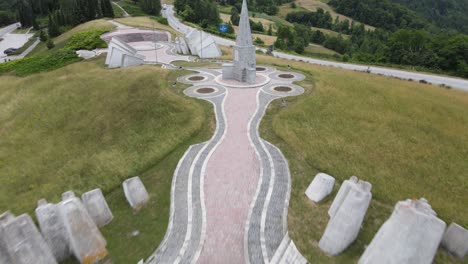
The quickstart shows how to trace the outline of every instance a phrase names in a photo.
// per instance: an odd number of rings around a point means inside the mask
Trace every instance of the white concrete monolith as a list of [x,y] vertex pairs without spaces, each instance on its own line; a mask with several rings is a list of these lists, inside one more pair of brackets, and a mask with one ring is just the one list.
[[137,53],[137,50],[132,47],[117,37],[113,37],[109,44],[108,51],[105,63],[110,68],[118,68],[122,67],[123,68],[133,66],[140,65],[144,63],[145,57]]
[[5,232],[3,228],[3,223],[5,223],[14,217],[8,210],[0,215],[0,263],[13,263],[12,257],[8,249],[7,241],[5,239]]
[[433,260],[443,235],[446,225],[442,220],[437,217],[435,213],[425,199],[413,200],[408,200],[397,203],[393,212],[389,219],[383,224],[359,260],[359,264],[372,264],[376,263],[383,264],[411,264],[415,263],[422,264],[430,264]]
[[355,176],[351,176],[349,180],[345,180],[340,187],[340,188],[333,201],[328,211],[328,215],[331,217],[334,215],[341,204],[342,204],[350,189],[352,184],[356,184],[360,180]]
[[[38,264],[55,264],[57,263],[52,253],[29,215],[25,214],[15,217],[11,214],[0,221],[0,227],[2,235],[0,238],[1,242],[0,243],[4,247],[6,244],[6,249],[8,252],[6,256],[0,258],[10,259],[14,264],[29,264],[33,263]],[[3,247],[1,251],[5,251]]]
[[180,42],[183,54],[187,54],[192,53],[190,54],[198,56],[201,58],[216,58],[222,56],[222,53],[214,39],[210,34],[199,30],[193,29],[185,35],[185,38],[181,39]]
[[305,193],[308,198],[313,201],[317,203],[324,199],[324,198],[332,192],[335,180],[333,177],[327,174],[323,173],[318,173],[314,178],[313,180],[307,189]]
[[124,193],[127,200],[133,209],[137,210],[141,208],[144,204],[148,202],[149,198],[148,192],[147,191],[140,178],[138,176],[136,177],[130,178],[124,181],[123,184]]
[[35,211],[41,232],[45,240],[52,252],[57,261],[62,261],[68,258],[70,255],[69,241],[68,241],[66,229],[62,219],[59,213],[59,206],[55,204],[48,203],[44,200],[40,200],[38,203],[38,206]]
[[319,247],[325,252],[331,255],[338,255],[350,245],[357,237],[361,228],[362,223],[372,198],[371,189],[371,184],[364,181],[359,181],[355,184],[354,179],[348,182],[346,189],[346,196],[342,197],[337,197],[341,203],[338,203],[321,239],[319,242]]
[[61,195],[63,201],[68,199],[75,198],[76,198],[76,196],[74,192],[72,191],[67,191],[63,193],[62,196]]
[[441,245],[445,248],[455,256],[463,260],[468,251],[468,230],[459,225],[455,223],[451,223],[445,232],[442,240]]
[[224,80],[233,79],[242,82],[253,84],[256,82],[256,55],[251,32],[249,14],[246,0],[243,0],[237,36],[236,39],[236,43],[233,47],[233,63],[223,65],[223,71],[222,76]]
[[94,221],[98,227],[102,227],[110,223],[113,219],[113,215],[102,193],[101,189],[98,188],[85,193],[82,196],[82,201],[88,212],[91,217]]
[[72,198],[62,201],[59,205],[59,212],[64,222],[70,244],[70,247],[73,254],[81,263],[86,264],[94,263],[106,257],[108,253],[105,240],[101,233],[81,202],[78,198]]

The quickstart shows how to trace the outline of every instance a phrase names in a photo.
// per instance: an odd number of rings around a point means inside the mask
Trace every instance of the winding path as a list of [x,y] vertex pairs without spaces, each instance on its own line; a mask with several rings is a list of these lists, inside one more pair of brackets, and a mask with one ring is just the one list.
[[[255,88],[227,88],[217,82],[221,73],[214,69],[192,69],[199,73],[179,77],[180,82],[194,85],[185,90],[186,95],[211,102],[215,110],[217,125],[215,133],[209,141],[190,147],[180,161],[174,175],[171,194],[171,211],[168,229],[164,240],[146,263],[301,263],[307,263],[287,235],[287,213],[291,185],[291,181],[287,162],[279,149],[260,138],[258,128],[267,107],[271,101],[282,97],[299,95],[303,92],[302,88],[291,83],[295,80],[302,80],[304,76],[298,73],[289,73],[290,79],[282,79],[278,77],[281,73],[272,68],[264,67],[262,75],[270,82]],[[275,90],[278,86],[289,87],[290,91],[282,92]]]

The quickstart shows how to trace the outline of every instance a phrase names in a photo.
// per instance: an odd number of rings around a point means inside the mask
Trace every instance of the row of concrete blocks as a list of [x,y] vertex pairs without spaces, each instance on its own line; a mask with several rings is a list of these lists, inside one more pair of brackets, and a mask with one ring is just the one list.
[[[106,247],[106,241],[100,232],[98,227],[103,227],[112,221],[113,215],[100,189],[96,189],[83,194],[80,200],[71,190],[62,194],[62,201],[57,204],[48,203],[45,199],[39,200],[35,213],[41,230],[41,234],[27,213],[16,217],[8,211],[0,216],[0,264],[28,264],[32,263],[43,264],[54,264],[64,260],[73,255],[81,263],[94,263],[106,257],[108,253]],[[124,192],[128,202],[134,210],[139,210],[150,198],[139,176],[125,180],[123,184]]]
[[[431,263],[440,244],[450,252],[457,257],[463,259],[468,250],[468,231],[453,222],[445,232],[446,223],[438,218],[426,199],[422,198],[418,200],[409,200],[398,202],[391,216],[378,231],[371,243],[366,249],[359,262],[360,264],[375,263]],[[328,212],[330,219],[318,246],[325,252],[331,255],[338,255],[353,243],[359,234],[365,215],[372,199],[371,184],[352,176],[349,180],[345,180],[341,186]],[[335,180],[332,176],[319,172],[305,192],[311,201],[318,203],[332,192]]]

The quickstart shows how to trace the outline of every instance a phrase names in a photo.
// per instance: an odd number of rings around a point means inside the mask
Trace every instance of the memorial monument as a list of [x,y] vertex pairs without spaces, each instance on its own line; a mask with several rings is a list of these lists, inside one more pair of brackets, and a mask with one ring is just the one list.
[[234,80],[245,83],[254,84],[256,81],[256,68],[255,47],[253,44],[249,17],[246,0],[243,0],[242,9],[239,24],[238,33],[234,47],[233,63],[223,64],[223,72],[222,76],[223,80]]

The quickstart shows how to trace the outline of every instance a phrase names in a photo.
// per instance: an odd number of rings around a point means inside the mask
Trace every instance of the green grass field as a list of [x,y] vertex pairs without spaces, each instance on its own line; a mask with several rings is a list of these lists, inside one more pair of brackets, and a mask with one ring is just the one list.
[[[113,70],[105,70],[102,57],[91,61],[74,64],[52,72],[39,74],[23,78],[8,76],[0,77],[0,121],[2,125],[0,141],[0,179],[3,183],[0,187],[0,211],[10,210],[16,214],[27,212],[32,215],[37,199],[44,198],[53,202],[59,202],[62,191],[73,190],[78,194],[99,187],[103,189],[115,218],[113,222],[101,230],[108,241],[108,249],[114,263],[135,263],[140,259],[149,256],[156,248],[166,231],[169,215],[171,181],[175,167],[189,145],[206,140],[211,136],[214,124],[210,105],[182,95],[183,87],[171,88],[168,84],[173,83],[178,75],[188,73],[177,71],[170,72],[150,66]],[[125,178],[140,175],[150,194],[150,202],[140,213],[134,214],[124,197],[120,184]],[[141,233],[134,238],[131,234],[136,229]],[[65,263],[76,263],[72,260]]]
[[[289,231],[301,252],[313,263],[348,263],[356,261],[381,225],[390,215],[396,202],[409,198],[426,197],[439,216],[448,224],[454,221],[464,226],[468,226],[468,213],[466,205],[468,198],[468,164],[466,160],[468,151],[468,93],[384,77],[295,62],[283,61],[264,56],[259,56],[260,63],[282,66],[289,64],[307,74],[307,79],[299,84],[306,88],[305,95],[288,99],[288,106],[282,109],[279,102],[274,102],[262,123],[261,130],[263,136],[280,147],[288,159],[293,180],[289,214]],[[327,211],[339,187],[335,186],[334,193],[317,206],[303,194],[317,172],[324,172],[334,176],[339,183],[353,175],[372,183],[373,202],[367,214],[360,234],[356,242],[339,257],[329,257],[320,251],[318,244],[328,221]],[[457,263],[454,259],[440,249],[435,263]]]
[[71,189],[79,193],[98,187],[108,192],[118,187],[122,180],[145,171],[167,155],[179,145],[191,138],[200,130],[205,117],[202,108],[187,98],[175,94],[167,88],[169,80],[172,84],[169,72],[155,67],[141,67],[122,70],[108,70],[104,68],[103,57],[97,60],[75,64],[55,71],[23,78],[8,76],[0,77],[0,118],[2,125],[0,141],[0,175],[2,183],[0,187],[0,212],[9,209],[16,213],[31,212],[35,207],[36,201],[41,198],[57,199],[63,191]]

